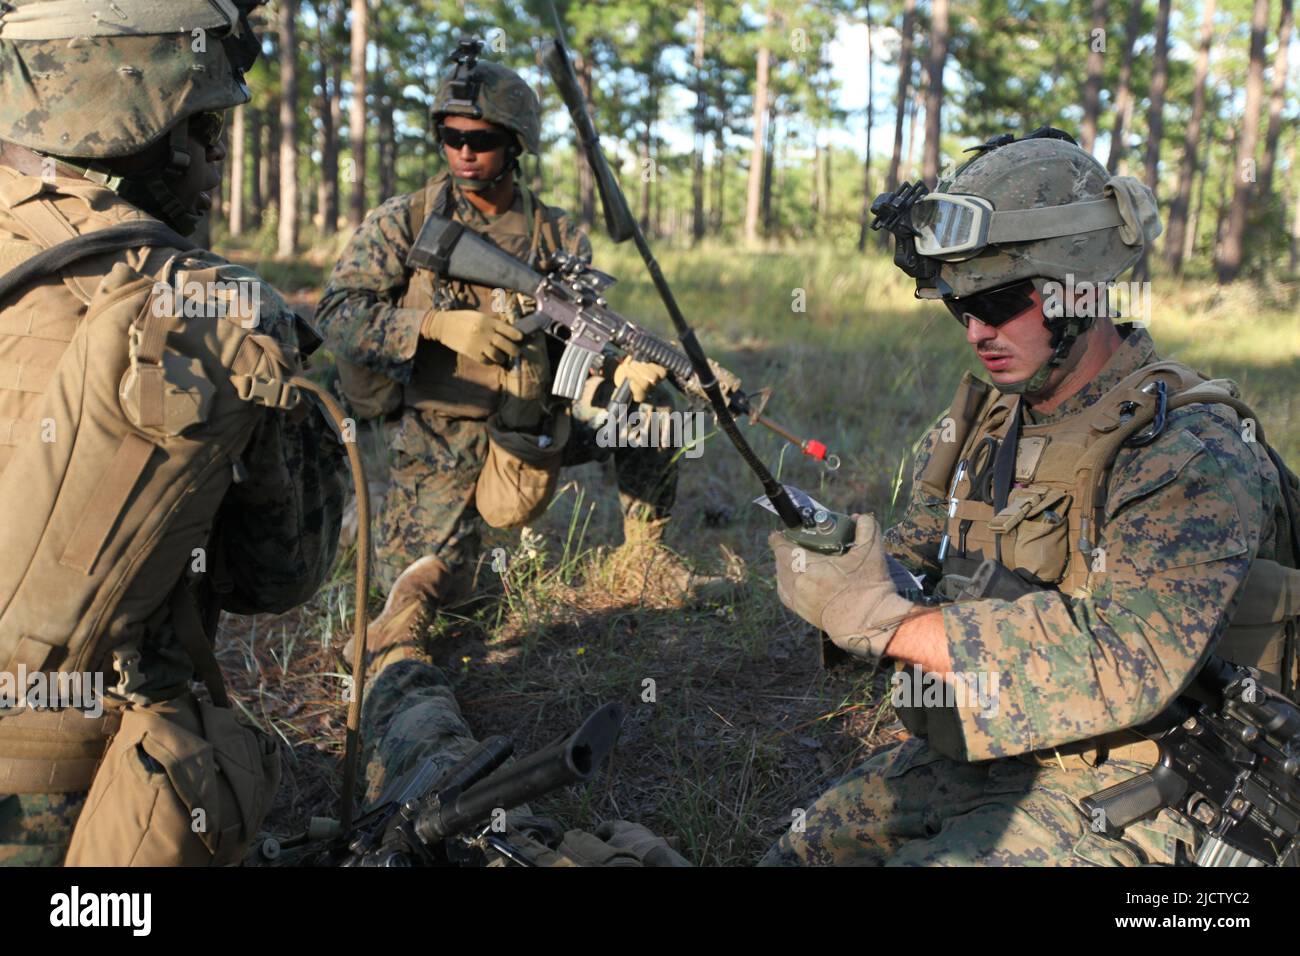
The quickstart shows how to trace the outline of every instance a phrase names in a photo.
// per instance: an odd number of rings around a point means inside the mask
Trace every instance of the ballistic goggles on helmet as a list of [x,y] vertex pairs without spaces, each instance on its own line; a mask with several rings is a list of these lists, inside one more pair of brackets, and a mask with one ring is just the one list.
[[909,222],[915,238],[915,251],[920,256],[947,261],[959,261],[973,257],[989,245],[1043,240],[1120,226],[1123,221],[1117,202],[1111,198],[1020,210],[997,211],[990,202],[978,196],[946,193],[926,193],[911,200]]

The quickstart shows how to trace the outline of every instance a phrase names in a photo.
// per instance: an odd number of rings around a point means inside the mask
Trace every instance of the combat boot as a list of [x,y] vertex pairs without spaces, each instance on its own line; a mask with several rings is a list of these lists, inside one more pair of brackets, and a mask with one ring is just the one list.
[[665,545],[663,541],[670,518],[645,519],[629,516],[624,519],[624,543],[611,555],[610,564],[616,575],[643,590],[652,590],[671,598],[681,597],[692,603],[726,602],[734,596],[738,583],[723,576],[702,575],[696,572],[677,554]]
[[[448,564],[433,556],[426,556],[409,565],[397,579],[390,591],[383,612],[369,623],[367,630],[367,672],[372,675],[377,674],[386,664],[405,658],[428,660],[427,633],[439,609],[455,599],[459,577]],[[353,641],[349,640],[343,650],[345,660],[351,662],[354,651]]]

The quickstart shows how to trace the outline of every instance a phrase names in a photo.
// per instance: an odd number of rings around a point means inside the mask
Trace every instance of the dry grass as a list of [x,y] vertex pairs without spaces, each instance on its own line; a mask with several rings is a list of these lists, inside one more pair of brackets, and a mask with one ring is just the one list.
[[[778,605],[770,576],[770,516],[748,504],[759,488],[721,435],[714,435],[701,459],[684,462],[671,543],[699,569],[716,573],[743,560],[747,587],[731,604],[692,609],[652,581],[611,571],[608,550],[622,539],[611,465],[576,469],[529,539],[491,531],[484,545],[509,553],[502,598],[465,615],[444,615],[437,625],[436,661],[452,679],[466,716],[477,734],[508,733],[524,753],[571,731],[598,702],[622,700],[629,714],[613,764],[589,788],[556,794],[533,807],[579,827],[613,816],[637,820],[676,840],[685,854],[700,865],[754,862],[802,808],[834,779],[902,732],[884,699],[885,677],[853,664],[823,671],[814,635]],[[759,453],[790,480],[843,510],[871,510],[895,518],[906,500],[909,447],[946,406],[961,370],[971,366],[960,333],[945,313],[912,300],[908,284],[883,257],[860,258],[827,249],[756,254],[712,247],[703,253],[666,252],[662,263],[707,349],[752,386],[774,386],[773,417],[831,445],[844,459],[840,471],[826,472],[758,429],[748,430]],[[219,656],[248,715],[286,741],[285,781],[269,825],[276,833],[294,832],[312,815],[336,813],[344,708],[338,650],[349,632],[353,597],[343,557],[333,578],[309,606],[284,616],[225,620]],[[1223,288],[1156,277],[1152,334],[1165,354],[1239,381],[1284,457],[1300,462],[1300,419],[1296,406],[1300,333],[1295,283]],[[601,265],[626,279],[614,289],[613,304],[655,329],[668,329],[661,307],[628,249],[597,249]],[[287,286],[297,307],[309,308],[328,269],[328,255],[308,262],[266,265],[268,277]],[[805,290],[806,312],[791,312],[797,289]]]

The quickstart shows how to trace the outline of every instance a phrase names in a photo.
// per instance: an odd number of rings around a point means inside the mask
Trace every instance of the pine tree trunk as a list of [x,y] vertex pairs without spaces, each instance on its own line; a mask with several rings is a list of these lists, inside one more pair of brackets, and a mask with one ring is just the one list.
[[1293,32],[1293,0],[1282,0],[1278,31],[1278,47],[1274,61],[1269,109],[1269,118],[1263,155],[1260,163],[1258,195],[1266,203],[1272,195],[1275,163],[1282,124],[1282,115],[1289,62],[1288,52]]
[[651,148],[652,125],[648,116],[645,122],[641,146],[641,189],[639,223],[643,232],[650,233],[650,220],[652,208],[651,191],[651,184],[657,174]]
[[704,60],[706,21],[704,0],[696,0],[695,7],[696,23],[693,66],[695,72],[696,100],[694,122],[692,177],[692,245],[696,245],[703,239],[705,232],[704,193],[704,159],[706,107]]
[[713,193],[711,215],[711,225],[714,235],[718,235],[722,232],[724,220],[725,170],[725,157],[724,127],[726,120],[726,116],[723,87],[721,81],[715,93],[715,106],[718,116],[718,125],[714,132],[714,150]]
[[774,168],[776,164],[776,123],[775,102],[769,99],[761,191],[761,219],[764,238],[770,237],[772,230],[772,191]]
[[874,55],[872,45],[872,21],[870,3],[866,3],[867,48],[867,112],[866,145],[864,167],[863,196],[860,215],[860,225],[857,249],[860,253],[865,251],[870,222],[870,206],[873,199],[871,184],[871,143],[874,114],[874,103],[873,99],[874,83],[873,71]]
[[320,126],[321,176],[318,188],[319,230],[323,236],[333,235],[337,229],[339,192],[338,187],[338,131],[337,118],[339,95],[337,82],[331,83],[335,62],[331,62],[333,58],[333,46],[328,41],[328,31],[334,12],[342,8],[335,2],[332,10],[317,0],[318,33],[317,38],[317,81],[320,87],[316,108]]
[[1101,31],[1100,43],[1104,41],[1108,17],[1108,0],[1093,0],[1091,27],[1089,38],[1089,53],[1086,65],[1086,77],[1083,95],[1083,119],[1081,127],[1080,146],[1088,152],[1093,152],[1098,126],[1100,107],[1100,93],[1102,82],[1103,53],[1099,46],[1097,31]]
[[915,174],[915,149],[917,138],[917,130],[918,120],[922,110],[928,84],[928,75],[922,72],[918,86],[913,95],[909,104],[908,135],[907,153],[904,180],[914,179]]
[[1156,27],[1156,39],[1150,97],[1150,104],[1145,161],[1145,181],[1153,193],[1158,193],[1159,158],[1163,131],[1163,111],[1165,94],[1167,86],[1168,58],[1168,34],[1171,0],[1159,0]]
[[[772,162],[768,171],[769,187],[766,198],[765,221],[765,230],[768,236],[779,235],[781,231],[781,200],[785,193],[788,165],[785,160],[788,138],[777,131],[777,117],[775,113],[775,103],[773,102],[771,115],[769,121],[773,129]],[[775,179],[775,190],[771,188],[771,179]]]
[[396,194],[396,149],[395,108],[393,99],[387,86],[382,82],[377,92],[378,118],[378,156],[380,193],[379,201],[383,202]]
[[916,0],[905,0],[901,33],[899,64],[899,75],[893,149],[886,179],[885,191],[892,192],[898,188],[904,136],[904,123],[910,99],[909,93],[912,64],[912,55]]
[[366,194],[366,60],[368,21],[368,11],[367,0],[352,0],[351,47],[351,68],[350,75],[352,90],[349,124],[350,128],[352,188],[349,209],[349,223],[353,228],[360,225],[368,209]]
[[235,237],[242,235],[244,228],[244,199],[246,118],[249,108],[246,104],[234,109],[229,137],[230,149],[229,175],[230,187],[230,198],[228,213],[230,236]]
[[758,52],[754,93],[753,134],[748,180],[744,236],[746,243],[752,245],[757,242],[763,191],[766,139],[764,126],[768,113],[768,92],[769,52],[765,38]]
[[[1199,173],[1196,189],[1196,201],[1190,220],[1182,250],[1183,259],[1187,260],[1193,257],[1198,240],[1204,205],[1206,183],[1209,177],[1209,164],[1208,160]],[[1210,157],[1214,138],[1214,112],[1210,110],[1205,125],[1205,133],[1198,154]]]
[[949,38],[949,0],[932,0],[930,54],[927,65],[928,77],[928,90],[926,98],[926,138],[923,162],[923,179],[931,189],[936,185],[940,171],[941,119],[944,96],[944,84],[943,73],[946,62]]
[[1165,257],[1171,271],[1176,275],[1181,274],[1189,203],[1193,179],[1198,167],[1198,153],[1201,125],[1204,113],[1211,44],[1213,40],[1213,18],[1215,10],[1215,0],[1204,0],[1198,54],[1195,67],[1192,111],[1184,140],[1184,149],[1178,179],[1178,192],[1170,208],[1165,245]]
[[281,201],[278,228],[278,255],[283,258],[291,257],[296,252],[298,236],[298,207],[297,166],[298,152],[297,65],[298,55],[296,25],[297,0],[280,0],[279,30],[280,34],[280,121],[281,131],[280,154],[280,191]]
[[242,108],[247,111],[248,147],[250,152],[249,173],[250,205],[251,215],[249,225],[255,230],[259,229],[264,215],[264,191],[262,187],[264,174],[263,166],[264,156],[262,145],[263,127],[260,110],[249,105]]
[[1130,88],[1133,56],[1137,34],[1140,28],[1144,0],[1131,0],[1128,18],[1126,24],[1118,87],[1115,100],[1115,121],[1112,133],[1107,166],[1108,171],[1114,174],[1118,167],[1120,159],[1127,151],[1124,141],[1127,131],[1126,125],[1131,115],[1132,99]]
[[1244,113],[1233,175],[1235,185],[1221,257],[1217,263],[1217,275],[1221,283],[1233,282],[1240,273],[1244,258],[1244,239],[1249,211],[1254,198],[1257,173],[1254,167],[1263,94],[1264,55],[1270,0],[1255,0],[1252,23],[1249,70],[1247,80]]
[[266,159],[267,177],[265,190],[268,207],[276,208],[277,221],[280,214],[281,190],[281,157],[280,153],[282,134],[281,117],[280,119],[281,101],[278,92],[268,103],[268,110]]

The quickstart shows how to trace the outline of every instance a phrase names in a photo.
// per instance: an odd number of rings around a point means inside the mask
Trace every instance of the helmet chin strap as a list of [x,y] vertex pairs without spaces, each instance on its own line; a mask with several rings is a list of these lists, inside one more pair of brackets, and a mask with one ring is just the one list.
[[160,220],[182,235],[188,236],[194,232],[202,218],[202,214],[183,203],[168,182],[168,178],[175,178],[185,174],[191,162],[187,124],[179,121],[169,133],[167,157],[150,169],[141,172],[115,176],[103,168],[99,163],[59,157],[59,161],[78,170],[89,180],[103,185],[131,204]]
[[452,179],[457,186],[465,191],[478,193],[489,191],[494,188],[519,169],[517,154],[515,154],[498,175],[489,180],[470,179],[453,175]]
[[1053,370],[1061,366],[1068,356],[1079,336],[1088,330],[1093,323],[1092,317],[1067,317],[1063,319],[1046,319],[1043,324],[1054,333],[1051,342],[1053,352],[1046,362],[1038,368],[1032,376],[1021,381],[997,386],[999,391],[1006,394],[1020,395],[1037,393],[1045,386]]

